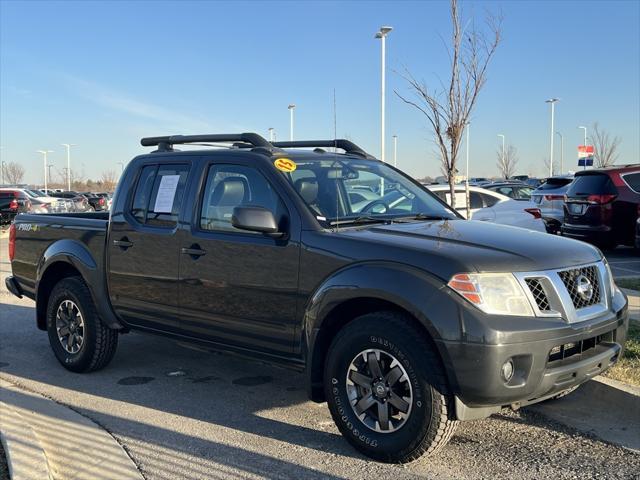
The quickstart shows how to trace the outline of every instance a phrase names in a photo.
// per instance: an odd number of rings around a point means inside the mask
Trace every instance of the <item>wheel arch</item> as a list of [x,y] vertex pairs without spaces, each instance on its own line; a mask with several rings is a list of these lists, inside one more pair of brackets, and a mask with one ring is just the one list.
[[91,253],[84,244],[74,240],[67,239],[56,242],[49,246],[42,256],[36,272],[36,313],[37,327],[42,330],[46,330],[46,311],[50,295],[54,287],[61,279],[73,276],[79,276],[86,284],[102,321],[110,328],[119,330],[124,328],[111,308],[103,272],[94,259]]
[[[319,402],[324,401],[323,379],[326,356],[332,341],[338,331],[353,320],[365,314],[380,311],[391,311],[401,314],[421,332],[426,340],[431,343],[438,355],[451,386],[457,381],[450,369],[445,367],[451,364],[446,351],[438,340],[460,338],[460,329],[455,302],[442,300],[442,281],[427,273],[410,266],[374,264],[361,265],[337,273],[323,284],[312,297],[305,312],[303,346],[306,359],[307,391],[310,399]],[[429,316],[425,306],[434,304]],[[359,284],[354,282],[355,278],[360,280]]]

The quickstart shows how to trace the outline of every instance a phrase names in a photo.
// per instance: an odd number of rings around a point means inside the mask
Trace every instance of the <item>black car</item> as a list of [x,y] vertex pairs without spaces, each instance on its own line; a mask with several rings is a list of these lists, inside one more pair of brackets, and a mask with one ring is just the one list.
[[636,221],[640,207],[640,164],[616,166],[577,172],[565,195],[563,235],[596,244],[603,248],[614,248],[618,245],[634,246],[635,242]]
[[104,196],[97,194],[89,192],[82,192],[78,194],[82,196],[88,201],[89,207],[89,211],[100,211],[107,210],[107,200]]
[[8,188],[4,188],[0,190],[0,223],[4,224],[9,223],[14,220],[15,216],[21,213],[28,213],[31,209],[32,205],[28,196],[23,192],[19,190],[15,190]]
[[73,202],[73,209],[77,212],[84,212],[90,210],[90,205],[87,198],[77,192],[73,191],[68,191],[58,192],[50,191],[49,196],[57,198],[62,198],[67,199]]
[[[559,396],[611,367],[621,355],[629,322],[626,296],[616,287],[602,252],[590,245],[543,233],[480,221],[467,221],[419,183],[346,140],[270,142],[255,133],[145,138],[141,144],[155,149],[128,162],[114,196],[111,213],[20,215],[11,227],[9,248],[12,274],[5,282],[11,293],[35,299],[35,324],[47,333],[55,357],[69,371],[84,373],[104,368],[115,355],[119,334],[137,329],[273,362],[305,372],[307,393],[313,401],[326,402],[339,431],[360,452],[384,462],[407,462],[437,451],[451,438],[459,421],[485,418],[507,406],[518,407]],[[379,197],[353,202],[348,194],[366,185],[378,185]],[[177,151],[174,145],[224,143],[230,148]],[[138,357],[137,369],[150,360]],[[336,147],[345,153],[323,150]]]

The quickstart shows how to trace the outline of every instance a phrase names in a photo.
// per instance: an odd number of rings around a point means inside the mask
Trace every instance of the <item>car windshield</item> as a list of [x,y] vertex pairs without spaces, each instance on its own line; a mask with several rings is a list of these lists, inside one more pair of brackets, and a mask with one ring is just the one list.
[[294,171],[282,173],[299,194],[320,224],[327,228],[347,224],[387,222],[402,218],[411,218],[420,220],[439,219],[457,219],[457,215],[421,186],[402,174],[379,161],[361,159],[325,158],[296,160]]

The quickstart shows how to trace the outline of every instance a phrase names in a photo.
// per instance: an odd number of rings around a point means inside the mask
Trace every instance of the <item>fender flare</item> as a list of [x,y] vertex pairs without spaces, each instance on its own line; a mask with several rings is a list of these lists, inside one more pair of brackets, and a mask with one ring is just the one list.
[[310,398],[322,400],[322,376],[317,373],[324,370],[324,360],[327,346],[324,341],[317,342],[334,309],[348,301],[362,298],[382,301],[391,304],[406,312],[415,319],[431,338],[444,365],[446,375],[451,385],[456,383],[455,376],[450,368],[451,364],[447,351],[442,346],[442,340],[459,341],[462,337],[464,327],[458,303],[451,296],[443,280],[425,271],[410,265],[393,262],[373,261],[353,264],[334,272],[319,285],[311,296],[304,311],[302,327],[302,346],[305,359],[307,375],[307,388]]
[[76,240],[62,239],[50,244],[41,257],[36,269],[36,280],[35,284],[38,325],[43,325],[42,321],[46,310],[46,305],[40,306],[39,298],[41,291],[40,284],[49,269],[56,264],[63,263],[71,266],[80,273],[88,288],[101,319],[108,328],[120,330],[125,328],[117,317],[110,304],[104,273],[99,267],[88,248],[82,243]]

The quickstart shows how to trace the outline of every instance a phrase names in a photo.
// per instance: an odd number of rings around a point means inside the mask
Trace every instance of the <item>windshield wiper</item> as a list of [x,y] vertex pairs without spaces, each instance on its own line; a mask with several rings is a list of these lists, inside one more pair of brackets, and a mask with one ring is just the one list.
[[453,219],[453,217],[441,215],[433,214],[417,213],[412,215],[400,217],[401,218],[406,219],[404,218],[419,220],[449,220]]
[[372,216],[359,216],[359,217],[336,220],[329,223],[333,226],[335,225],[352,224],[356,225],[358,224],[379,223],[392,223],[392,220],[388,218],[383,218]]

